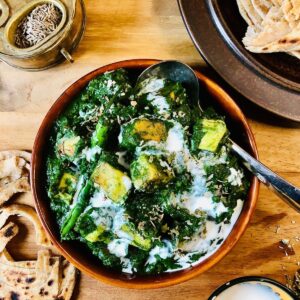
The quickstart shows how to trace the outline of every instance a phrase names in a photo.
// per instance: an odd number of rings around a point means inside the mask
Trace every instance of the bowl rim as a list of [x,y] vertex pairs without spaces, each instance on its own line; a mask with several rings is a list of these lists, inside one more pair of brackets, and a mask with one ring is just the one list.
[[[61,106],[65,108],[68,103],[70,103],[72,98],[66,99],[77,84],[85,84],[93,78],[105,72],[121,68],[137,69],[145,68],[160,61],[156,59],[131,59],[112,63],[100,67],[83,76],[73,83],[61,94],[48,111],[43,120],[38,131],[34,142],[32,154],[31,172],[31,186],[34,197],[35,207],[43,227],[49,236],[52,242],[62,255],[80,270],[95,279],[114,286],[118,287],[138,289],[149,289],[167,287],[184,282],[206,271],[222,259],[235,245],[245,231],[252,215],[253,215],[258,197],[259,187],[259,182],[257,178],[253,177],[248,195],[248,209],[243,208],[240,216],[236,222],[227,238],[215,252],[203,261],[191,268],[186,269],[182,271],[174,272],[174,278],[167,278],[160,280],[155,280],[155,275],[150,277],[146,281],[125,280],[109,277],[93,270],[86,266],[78,259],[72,256],[55,236],[53,230],[48,225],[47,219],[42,211],[41,204],[37,190],[37,183],[39,175],[37,169],[37,157],[41,154],[40,149],[46,142],[43,138],[56,118],[61,112],[55,113],[55,110]],[[210,79],[198,71],[194,70],[199,80],[215,94],[223,98],[223,102],[227,103],[234,107],[235,112],[238,116],[239,121],[243,123],[244,129],[246,136],[254,156],[258,160],[258,152],[255,140],[250,126],[241,110],[231,97],[218,85]],[[240,217],[243,213],[243,218]]]
[[259,76],[264,78],[268,80],[279,87],[295,93],[299,93],[300,89],[300,83],[284,77],[266,66],[253,57],[252,53],[247,50],[237,39],[232,32],[225,20],[223,16],[217,1],[207,1],[207,6],[210,16],[222,38],[226,44],[241,61],[243,64],[243,62]]
[[223,292],[231,287],[241,283],[253,282],[257,282],[268,283],[275,286],[279,288],[288,294],[289,296],[294,297],[296,296],[294,292],[286,286],[279,282],[270,278],[261,276],[246,276],[242,277],[239,277],[229,281],[225,283],[220,286],[212,293],[208,299],[209,300],[213,300],[218,296],[222,294]]

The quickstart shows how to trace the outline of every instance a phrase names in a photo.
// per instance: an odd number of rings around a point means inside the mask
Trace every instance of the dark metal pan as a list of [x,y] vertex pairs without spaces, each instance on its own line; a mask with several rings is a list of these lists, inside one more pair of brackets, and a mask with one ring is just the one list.
[[235,0],[178,0],[179,5],[182,16],[188,31],[196,47],[207,62],[233,87],[248,99],[253,102],[271,112],[294,121],[300,121],[300,60],[294,57],[283,53],[265,54],[256,54],[248,52],[244,47],[242,43],[242,38],[246,31],[247,25],[240,15]]

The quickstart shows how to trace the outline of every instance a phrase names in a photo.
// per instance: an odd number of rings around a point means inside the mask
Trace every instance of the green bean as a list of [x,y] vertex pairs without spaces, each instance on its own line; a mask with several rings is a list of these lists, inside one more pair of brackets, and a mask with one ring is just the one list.
[[66,236],[75,225],[76,222],[80,215],[84,210],[88,203],[87,198],[89,194],[90,190],[92,186],[92,183],[89,179],[84,186],[83,186],[78,195],[78,199],[73,208],[66,219],[61,229],[61,233],[62,237]]

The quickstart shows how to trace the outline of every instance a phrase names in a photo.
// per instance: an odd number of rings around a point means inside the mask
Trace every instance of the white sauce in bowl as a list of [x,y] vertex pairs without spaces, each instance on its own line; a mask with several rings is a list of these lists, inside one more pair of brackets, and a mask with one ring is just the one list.
[[248,282],[237,284],[230,287],[224,291],[219,295],[213,298],[213,300],[271,300],[293,300],[292,296],[291,296],[285,291],[275,285],[268,283],[264,282],[252,281]]

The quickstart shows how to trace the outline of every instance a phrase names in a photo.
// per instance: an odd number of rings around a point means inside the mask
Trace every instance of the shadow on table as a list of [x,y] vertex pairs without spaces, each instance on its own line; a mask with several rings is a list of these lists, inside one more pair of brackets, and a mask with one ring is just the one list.
[[194,65],[193,67],[201,72],[205,75],[213,80],[219,84],[234,100],[240,107],[247,117],[257,121],[271,125],[289,128],[300,128],[300,123],[293,121],[288,120],[282,117],[276,115],[260,107],[246,98],[236,91],[225,81],[209,66],[204,66]]

